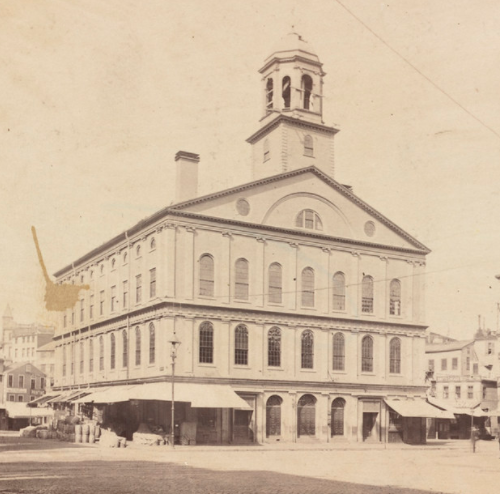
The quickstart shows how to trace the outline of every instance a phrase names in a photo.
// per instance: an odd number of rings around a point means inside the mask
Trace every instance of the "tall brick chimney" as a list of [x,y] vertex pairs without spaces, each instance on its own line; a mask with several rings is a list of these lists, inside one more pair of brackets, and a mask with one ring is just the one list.
[[190,199],[194,199],[197,195],[198,183],[198,166],[200,159],[198,154],[182,151],[178,151],[175,156],[176,168],[176,175],[175,202],[176,203],[182,202]]

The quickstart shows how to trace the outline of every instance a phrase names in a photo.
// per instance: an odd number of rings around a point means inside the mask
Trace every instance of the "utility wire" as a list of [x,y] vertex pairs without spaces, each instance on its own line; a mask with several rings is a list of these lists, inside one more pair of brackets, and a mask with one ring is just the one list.
[[430,84],[481,125],[492,133],[497,137],[500,138],[500,134],[474,114],[448,93],[430,78],[420,70],[406,58],[394,48],[390,45],[379,35],[375,32],[360,18],[350,10],[339,0],[334,0],[366,29],[383,44],[399,58],[402,60]]

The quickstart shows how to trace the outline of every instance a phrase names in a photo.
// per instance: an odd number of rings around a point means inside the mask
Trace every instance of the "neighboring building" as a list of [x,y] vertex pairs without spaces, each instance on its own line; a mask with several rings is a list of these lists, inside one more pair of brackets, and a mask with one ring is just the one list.
[[428,332],[426,338],[426,343],[429,344],[440,344],[447,343],[456,342],[457,340],[447,336],[441,335],[437,333],[432,332]]
[[38,324],[21,324],[16,322],[13,317],[10,307],[7,305],[6,309],[2,318],[2,327],[0,333],[0,354],[6,361],[13,362],[27,362],[36,363],[37,349],[51,341],[53,337],[55,329],[52,327],[45,326]]
[[287,441],[425,441],[425,383],[424,271],[427,248],[334,179],[333,140],[337,130],[323,125],[323,68],[316,54],[298,35],[293,35],[267,59],[262,69],[263,117],[259,130],[247,140],[252,144],[254,182],[197,198],[198,154],[180,152],[176,154],[177,203],[156,213],[55,273],[58,283],[88,284],[74,307],[61,314],[61,330],[56,336],[55,391],[97,388],[108,390],[76,400],[80,403],[100,403],[105,409],[105,420],[118,422],[128,436],[144,421],[168,427],[170,420],[170,387],[152,385],[170,380],[170,339],[181,340],[176,363],[176,418],[180,425],[189,423],[198,443],[223,443]]
[[489,414],[498,408],[497,380],[487,372],[483,359],[484,355],[478,354],[476,340],[468,340],[439,344],[430,344],[426,345],[427,364],[431,383],[430,399],[432,403],[456,414],[456,420],[448,421],[441,420],[436,422],[436,431],[441,438],[449,437],[461,439],[470,438],[471,415],[483,420],[476,420],[477,424],[485,427],[486,421],[494,434],[498,430],[497,419],[485,420]]
[[43,395],[45,388],[45,375],[31,363],[14,363],[6,366],[1,358],[0,360],[0,403],[13,402],[27,403]]
[[39,347],[36,351],[36,359],[35,361],[38,368],[45,374],[46,378],[46,390],[48,390],[52,387],[54,383],[55,371],[55,350],[56,344],[54,341],[50,341],[50,342],[44,345]]

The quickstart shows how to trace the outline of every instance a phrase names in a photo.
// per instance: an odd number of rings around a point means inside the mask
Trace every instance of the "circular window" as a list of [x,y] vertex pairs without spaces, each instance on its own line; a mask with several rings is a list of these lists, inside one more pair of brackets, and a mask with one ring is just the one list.
[[375,233],[375,226],[374,222],[370,221],[367,221],[364,226],[364,230],[366,235],[370,237],[372,237]]
[[249,214],[250,210],[250,206],[247,200],[243,199],[239,199],[236,204],[236,208],[238,213],[243,216],[247,216]]

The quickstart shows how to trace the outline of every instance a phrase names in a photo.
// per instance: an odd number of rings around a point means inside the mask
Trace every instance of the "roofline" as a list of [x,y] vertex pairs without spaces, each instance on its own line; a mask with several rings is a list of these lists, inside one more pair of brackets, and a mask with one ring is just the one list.
[[[262,68],[257,71],[262,74],[268,70],[270,66],[277,62],[282,63],[293,62],[298,61],[308,63],[317,67],[321,70],[321,76],[325,76],[326,74],[322,69],[323,63],[319,61],[319,57],[315,54],[299,48],[293,48],[289,49],[279,50],[274,52],[265,60]],[[295,51],[302,51],[302,52],[318,58],[318,60],[312,60],[302,55],[295,54],[287,57],[280,57],[274,55],[280,53],[292,52]]]
[[415,246],[416,250],[388,246],[382,244],[378,244],[303,232],[299,233],[309,237],[363,245],[425,255],[431,252],[426,246],[407,233],[383,215],[363,201],[347,188],[337,182],[314,166],[303,168],[260,179],[227,189],[166,207],[143,219],[127,230],[114,237],[100,246],[94,249],[53,274],[57,278],[69,271],[116,245],[129,240],[131,236],[169,215],[186,216],[205,219],[224,223],[287,233],[300,234],[296,231],[288,229],[232,220],[211,217],[197,213],[190,213],[178,210],[213,199],[227,196],[237,192],[244,191],[259,185],[269,184],[283,179],[309,173],[313,173],[359,206],[373,215],[382,223],[400,235]]
[[317,130],[332,135],[334,135],[339,132],[339,129],[321,124],[307,121],[303,121],[280,113],[279,116],[274,119],[258,130],[245,141],[251,144],[266,135],[279,125],[282,122],[286,122],[299,127]]
[[447,352],[458,351],[463,349],[468,346],[473,345],[474,341],[472,340],[459,345],[457,345],[453,348],[449,348],[433,349],[432,346],[442,346],[447,345],[452,346],[455,342],[446,343],[440,344],[430,344],[426,345],[425,352],[426,353],[438,353]]

